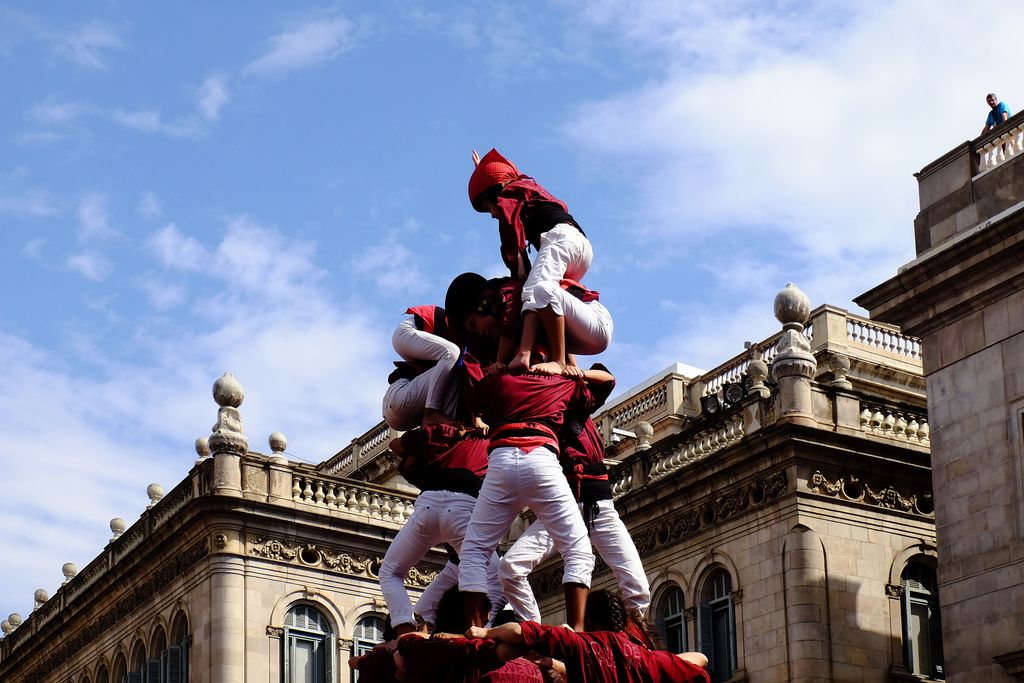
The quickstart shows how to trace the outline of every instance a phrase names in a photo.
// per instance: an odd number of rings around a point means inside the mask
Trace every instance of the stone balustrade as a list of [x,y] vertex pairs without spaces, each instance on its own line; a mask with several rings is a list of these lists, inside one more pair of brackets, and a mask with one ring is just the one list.
[[652,463],[649,475],[650,481],[655,481],[697,461],[704,459],[742,439],[745,433],[743,413],[737,413],[708,429],[700,431],[660,456]]
[[910,411],[900,408],[893,408],[875,403],[861,402],[860,422],[862,431],[877,436],[881,436],[926,445],[930,444],[929,435],[930,430],[927,419],[927,415],[920,411]]
[[647,417],[668,404],[668,387],[666,381],[650,388],[637,396],[610,409],[605,413],[605,417],[611,421],[612,427],[621,428]]
[[309,505],[328,510],[363,516],[376,520],[393,522],[401,524],[411,516],[414,506],[414,498],[407,496],[401,496],[392,491],[387,492],[375,490],[370,487],[346,480],[337,480],[318,475],[293,473],[292,498],[294,502]]
[[975,150],[978,155],[978,170],[979,174],[990,170],[1006,162],[1024,150],[1024,121],[1020,121],[1013,125],[1005,125],[992,132],[993,137],[980,144]]
[[846,319],[848,341],[854,343],[914,359],[921,359],[921,347],[919,339],[903,334],[898,327],[847,314]]
[[390,429],[386,423],[382,421],[371,430],[356,438],[347,446],[322,464],[319,469],[326,474],[339,475],[343,476],[352,472],[362,464],[369,461],[388,450],[388,445],[393,438],[400,436],[401,432]]

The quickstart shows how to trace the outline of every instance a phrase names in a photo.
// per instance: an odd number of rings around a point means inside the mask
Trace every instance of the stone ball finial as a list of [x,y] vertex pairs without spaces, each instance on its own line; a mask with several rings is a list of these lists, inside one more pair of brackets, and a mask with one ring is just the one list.
[[115,539],[122,535],[126,528],[126,523],[124,519],[117,517],[111,519],[109,526],[112,533],[113,534],[111,540]]
[[70,580],[76,576],[78,571],[76,565],[69,562],[62,565],[62,572],[66,580],[65,583]]
[[241,405],[244,399],[244,392],[242,386],[231,373],[225,372],[223,376],[216,381],[213,386],[213,396],[216,403],[222,407],[230,406],[236,408]]
[[200,437],[195,440],[195,450],[200,459],[210,457],[211,453],[208,437]]
[[151,483],[146,490],[147,495],[151,501],[147,508],[148,509],[152,507],[164,497],[164,488],[158,483]]
[[50,598],[49,593],[44,589],[40,588],[35,590],[33,596],[37,607],[42,605],[46,603]]
[[0,628],[4,635],[8,635],[14,631],[14,628],[6,618],[0,624]]
[[287,448],[287,441],[285,436],[279,432],[275,432],[269,435],[268,442],[271,449],[274,454],[282,454]]
[[8,617],[8,621],[13,628],[19,627],[23,622],[21,615],[17,613],[11,613]]
[[802,330],[810,315],[811,309],[811,303],[807,295],[792,283],[787,283],[786,287],[776,295],[774,302],[774,314],[785,329],[795,329]]

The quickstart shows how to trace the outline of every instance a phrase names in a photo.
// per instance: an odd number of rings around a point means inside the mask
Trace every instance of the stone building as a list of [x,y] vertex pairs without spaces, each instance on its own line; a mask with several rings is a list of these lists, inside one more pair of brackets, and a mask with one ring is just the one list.
[[857,298],[874,318],[893,322],[922,339],[929,412],[934,417],[933,476],[940,561],[938,574],[949,680],[958,683],[1024,680],[1024,157],[1024,116],[1018,114],[1004,125],[974,141],[961,144],[918,172],[920,211],[914,223],[917,258],[899,269],[898,275]]
[[[639,547],[653,588],[652,618],[672,650],[700,649],[710,656],[717,681],[900,681],[943,677],[935,576],[936,556],[927,419],[919,344],[896,329],[826,305],[813,310],[801,292],[790,286],[775,301],[783,330],[706,373],[678,363],[620,397],[595,417],[605,437],[617,506]],[[293,682],[350,680],[346,658],[379,639],[384,605],[375,579],[381,556],[414,505],[414,492],[396,473],[387,446],[394,434],[382,423],[315,468],[285,460],[283,436],[272,435],[270,456],[250,451],[242,429],[241,388],[228,376],[214,387],[220,414],[212,436],[196,445],[201,459],[167,495],[151,486],[152,505],[131,525],[115,520],[111,542],[81,573],[67,567],[68,581],[24,620],[9,616],[0,645],[0,680],[7,682],[116,683],[127,681]],[[561,620],[558,561],[539,568],[533,579],[547,621]],[[422,588],[445,558],[438,552],[409,574],[407,586]],[[599,562],[594,586],[611,586],[611,574]]]

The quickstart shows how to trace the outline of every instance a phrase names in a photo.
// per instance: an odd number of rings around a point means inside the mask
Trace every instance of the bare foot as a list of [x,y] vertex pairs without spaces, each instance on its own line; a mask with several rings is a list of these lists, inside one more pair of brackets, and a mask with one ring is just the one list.
[[509,371],[514,372],[521,372],[529,369],[529,363],[530,351],[524,352],[517,352],[510,362],[508,366]]
[[554,375],[562,375],[565,369],[563,365],[555,361],[549,361],[530,366],[530,371],[541,374]]

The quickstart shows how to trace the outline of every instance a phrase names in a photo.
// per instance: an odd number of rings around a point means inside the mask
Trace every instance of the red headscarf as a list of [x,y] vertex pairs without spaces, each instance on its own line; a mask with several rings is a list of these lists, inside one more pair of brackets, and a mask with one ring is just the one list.
[[496,185],[502,185],[517,179],[522,175],[514,164],[502,156],[496,149],[492,149],[482,158],[472,174],[469,183],[469,199],[477,211],[483,211],[476,203],[480,195],[487,189]]

